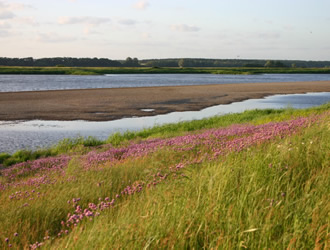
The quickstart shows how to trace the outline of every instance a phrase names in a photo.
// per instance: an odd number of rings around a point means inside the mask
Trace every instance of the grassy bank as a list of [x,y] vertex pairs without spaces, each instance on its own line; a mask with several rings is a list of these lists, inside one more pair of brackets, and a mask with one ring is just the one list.
[[64,75],[92,75],[115,74],[181,74],[185,73],[190,74],[262,74],[269,73],[276,74],[280,73],[297,74],[330,74],[330,68],[263,68],[265,67],[258,68],[242,67],[232,68],[234,67],[226,68],[170,68],[148,67],[138,67],[134,68],[124,67],[53,67],[16,67],[2,66],[0,69],[0,74],[50,74],[57,75],[55,74]]
[[16,165],[1,171],[0,180],[0,248],[17,247],[23,248],[40,246],[57,249],[68,248],[82,249],[91,248],[198,248],[305,249],[329,247],[329,171],[330,133],[329,104],[321,107],[305,110],[279,110],[253,111],[189,123],[153,128],[142,134],[117,137],[115,147],[108,145],[81,148],[73,154],[69,153]]

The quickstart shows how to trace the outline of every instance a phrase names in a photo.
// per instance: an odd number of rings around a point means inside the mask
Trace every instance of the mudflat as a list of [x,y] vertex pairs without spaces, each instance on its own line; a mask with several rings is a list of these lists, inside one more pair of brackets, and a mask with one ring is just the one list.
[[[313,92],[330,92],[330,81],[317,81],[313,82],[260,83],[230,84],[205,85],[191,86],[159,87],[122,88],[100,89],[66,90],[52,91],[10,92],[0,93],[0,120],[31,120],[35,119],[50,120],[75,120],[106,121],[135,116],[143,116],[168,113],[175,111],[185,111],[200,110],[207,107],[220,104],[227,104],[248,99],[263,97],[276,94],[287,94]],[[142,109],[155,109],[151,112],[146,112]]]

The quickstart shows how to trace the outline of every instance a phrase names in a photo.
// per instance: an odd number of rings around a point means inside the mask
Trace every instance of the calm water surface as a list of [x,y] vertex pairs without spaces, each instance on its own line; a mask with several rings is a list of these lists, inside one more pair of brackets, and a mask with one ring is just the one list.
[[36,91],[49,90],[79,89],[102,88],[138,87],[165,86],[198,85],[213,84],[236,83],[253,83],[260,82],[264,83],[271,82],[284,82],[307,81],[321,81],[330,80],[330,74],[271,74],[249,75],[226,75],[204,74],[121,74],[119,75],[85,76],[63,75],[0,75],[0,92]]
[[[127,130],[138,130],[156,125],[168,123],[175,123],[181,121],[185,121],[205,118],[217,115],[240,112],[257,108],[261,109],[270,108],[284,108],[289,106],[293,108],[305,108],[320,105],[324,103],[330,102],[330,91],[323,93],[296,94],[292,95],[276,95],[267,97],[263,99],[252,99],[241,102],[234,103],[226,105],[219,105],[207,108],[200,111],[177,112],[161,115],[147,117],[131,118],[126,118],[118,120],[105,122],[69,121],[44,121],[38,120],[28,121],[0,122],[0,152],[7,152],[11,153],[23,148],[34,149],[49,146],[64,138],[69,138],[80,136],[93,136],[101,139],[105,139],[111,134],[115,132],[123,132]],[[146,108],[145,112],[151,111]]]

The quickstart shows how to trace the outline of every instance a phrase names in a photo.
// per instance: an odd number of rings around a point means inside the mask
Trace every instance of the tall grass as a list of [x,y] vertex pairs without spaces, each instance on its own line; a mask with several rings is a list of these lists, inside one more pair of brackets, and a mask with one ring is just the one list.
[[[330,210],[328,190],[330,186],[329,171],[330,162],[329,154],[330,146],[329,119],[321,125],[313,126],[294,136],[249,148],[239,153],[234,152],[216,161],[206,161],[199,164],[192,164],[176,174],[180,177],[170,179],[154,188],[124,200],[114,208],[101,215],[93,222],[85,221],[81,227],[74,229],[70,235],[52,243],[53,248],[113,248],[139,249],[144,248],[214,248],[227,249],[238,248],[261,249],[325,249],[329,247],[329,214]],[[163,152],[143,165],[147,166],[151,164],[161,170],[161,165],[171,165],[176,157],[174,153]]]
[[[278,249],[286,248],[297,249],[328,248],[329,216],[330,208],[328,203],[330,152],[329,114],[323,111],[318,119],[310,112],[310,118],[297,120],[298,122],[271,123],[263,125],[235,125],[224,128],[180,133],[178,137],[161,139],[156,138],[138,142],[129,142],[119,148],[111,148],[104,152],[94,147],[90,153],[64,155],[14,166],[0,172],[0,248],[8,248],[10,243],[14,248],[25,248],[42,241],[45,248],[73,248],[77,249],[96,248],[224,248]],[[286,120],[293,117],[280,114],[273,119]],[[265,122],[265,117],[261,117],[256,124]],[[84,211],[79,213],[78,205]]]

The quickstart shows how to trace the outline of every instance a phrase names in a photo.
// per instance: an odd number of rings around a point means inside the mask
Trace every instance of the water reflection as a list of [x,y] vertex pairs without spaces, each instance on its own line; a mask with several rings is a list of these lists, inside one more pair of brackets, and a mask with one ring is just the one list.
[[330,91],[323,93],[316,93],[285,95],[276,95],[267,97],[263,99],[252,99],[241,102],[234,103],[226,105],[219,105],[207,108],[200,111],[175,112],[167,114],[154,116],[144,117],[125,118],[119,120],[103,122],[73,121],[43,121],[39,120],[25,121],[12,121],[0,122],[0,152],[13,152],[19,149],[25,148],[34,149],[51,145],[64,138],[80,136],[93,136],[102,139],[106,139],[111,133],[118,132],[123,132],[129,130],[139,130],[156,125],[161,125],[167,123],[174,123],[182,121],[186,121],[205,118],[217,115],[222,115],[230,113],[235,113],[258,108],[260,109],[271,108],[283,108],[289,106],[293,108],[305,108],[320,105],[324,103],[330,102]]

